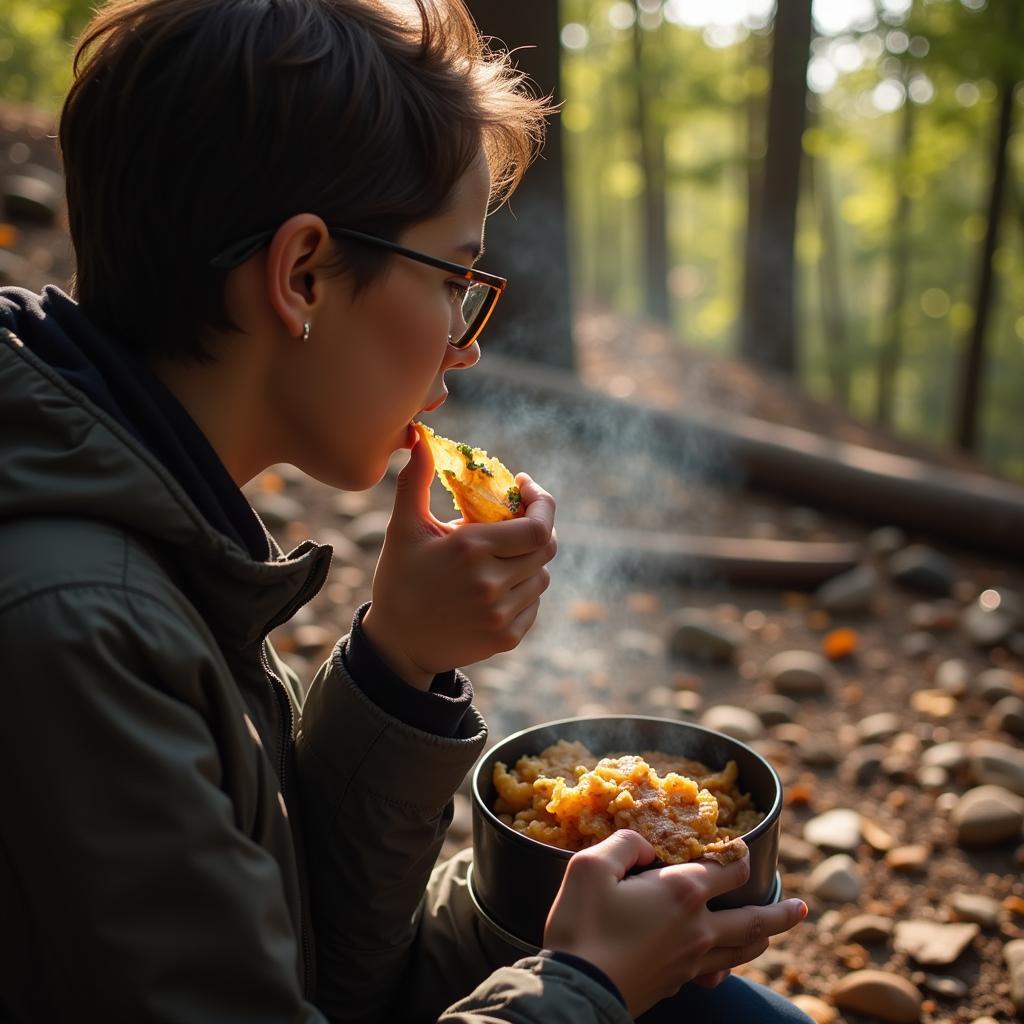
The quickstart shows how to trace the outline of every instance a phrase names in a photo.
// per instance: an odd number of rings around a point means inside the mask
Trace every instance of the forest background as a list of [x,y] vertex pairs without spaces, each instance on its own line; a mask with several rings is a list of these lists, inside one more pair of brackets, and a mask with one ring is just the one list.
[[[809,391],[906,436],[972,450],[999,473],[1024,481],[1024,4],[1019,0],[557,0],[469,0],[480,28],[510,45],[536,44],[516,54],[524,68],[563,102],[539,185],[564,213],[567,251],[563,276],[546,264],[560,258],[557,247],[535,246],[514,277],[519,294],[533,295],[539,317],[556,315],[559,303],[602,307],[668,324],[682,344],[743,356],[769,372],[793,376]],[[32,103],[56,113],[69,81],[71,46],[95,5],[87,0],[0,0],[0,100]],[[532,230],[528,196],[519,230]]]

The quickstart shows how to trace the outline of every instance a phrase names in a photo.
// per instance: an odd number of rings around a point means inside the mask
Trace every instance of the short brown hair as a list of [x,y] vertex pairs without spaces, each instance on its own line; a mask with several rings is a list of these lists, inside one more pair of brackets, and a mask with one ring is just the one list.
[[[444,211],[454,186],[482,150],[490,166],[495,201],[514,190],[541,143],[546,102],[534,96],[506,53],[488,50],[461,0],[413,0],[406,15],[386,0],[116,0],[99,11],[79,41],[74,60],[74,81],[63,108],[59,130],[77,272],[71,289],[86,313],[118,343],[143,355],[209,356],[202,339],[204,328],[234,329],[223,300],[224,274],[208,262],[227,245],[303,212],[318,213],[325,221],[394,240],[407,227]],[[338,269],[352,271],[359,288],[383,269],[386,256],[339,244]]]

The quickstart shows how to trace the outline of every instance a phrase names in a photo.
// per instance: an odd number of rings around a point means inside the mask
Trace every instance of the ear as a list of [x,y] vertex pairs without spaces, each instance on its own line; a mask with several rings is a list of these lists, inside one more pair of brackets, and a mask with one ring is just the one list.
[[267,250],[266,273],[267,296],[271,306],[280,319],[284,328],[291,337],[301,337],[305,323],[311,322],[322,299],[323,277],[319,271],[331,253],[330,236],[323,220],[316,215],[307,213],[293,216],[279,227]]

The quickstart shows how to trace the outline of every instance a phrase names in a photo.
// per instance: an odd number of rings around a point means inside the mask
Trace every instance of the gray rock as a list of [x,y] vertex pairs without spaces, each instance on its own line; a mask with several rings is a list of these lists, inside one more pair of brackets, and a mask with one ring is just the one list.
[[794,722],[799,714],[799,706],[797,702],[780,694],[769,694],[756,695],[750,702],[751,710],[758,715],[763,724],[767,727]]
[[964,609],[961,615],[961,627],[975,645],[981,648],[988,648],[1005,643],[1015,631],[1019,623],[1017,614],[1001,606],[997,608],[989,608],[982,605],[979,599]]
[[921,1018],[923,995],[910,981],[898,975],[884,971],[867,969],[853,972],[840,979],[831,989],[831,999],[835,1006],[843,1010],[850,1010],[892,1024],[916,1024]]
[[869,611],[880,584],[878,569],[870,565],[862,565],[831,579],[818,589],[815,598],[820,607],[833,612],[858,612]]
[[387,526],[390,519],[390,512],[384,511],[370,511],[358,516],[348,525],[347,530],[350,539],[360,548],[366,551],[372,551],[381,547],[385,538]]
[[988,895],[977,893],[955,893],[950,897],[949,906],[958,921],[974,923],[985,928],[994,928],[999,924],[1000,903]]
[[1016,1011],[1024,1011],[1024,939],[1016,939],[1007,943],[1004,949],[1004,957],[1010,977],[1011,999]]
[[1014,673],[1008,670],[999,668],[990,668],[979,673],[973,683],[972,690],[980,697],[990,703],[995,703],[1007,696],[1017,695],[1016,678]]
[[986,721],[988,728],[993,731],[1001,731],[1006,732],[1017,738],[1024,738],[1024,701],[1013,694],[1002,698],[994,705]]
[[902,725],[899,715],[889,712],[882,712],[862,718],[857,727],[859,738],[862,743],[879,743],[896,735],[901,731]]
[[764,733],[764,726],[760,718],[750,709],[729,705],[717,705],[709,708],[701,718],[701,724],[707,728],[724,733],[744,743],[760,738]]
[[826,812],[807,821],[803,830],[803,838],[817,847],[850,853],[856,851],[861,839],[861,817],[856,811],[838,808]]
[[26,164],[21,169],[21,173],[7,175],[2,182],[3,199],[7,217],[13,221],[22,221],[49,227],[55,224],[63,203],[63,183],[61,177],[41,168]]
[[365,491],[354,491],[352,492],[341,492],[334,496],[331,501],[332,510],[335,515],[346,520],[350,520],[370,510],[372,504],[372,500],[369,493]]
[[973,741],[969,746],[971,775],[976,784],[991,784],[1005,787],[1020,796],[1024,796],[1024,750],[996,741],[982,739]]
[[862,882],[853,859],[848,854],[836,854],[821,863],[811,871],[806,880],[807,891],[818,898],[826,901],[844,903],[855,903],[860,897],[862,890]]
[[1024,800],[1004,788],[994,785],[982,785],[966,792],[958,801],[951,814],[951,822],[956,829],[957,841],[964,846],[987,845],[1019,839],[1024,821]]
[[271,492],[257,491],[247,495],[253,507],[259,516],[270,530],[280,529],[292,522],[301,521],[305,515],[305,508],[297,501],[285,495]]
[[670,656],[681,659],[691,659],[711,663],[730,663],[748,638],[746,630],[736,624],[719,622],[701,609],[687,608],[679,611],[673,615],[670,625],[668,648]]
[[811,733],[799,748],[800,759],[804,764],[814,767],[833,767],[842,761],[842,750],[835,737],[825,734],[817,734]]
[[961,659],[947,659],[940,664],[936,670],[934,678],[935,687],[959,699],[967,694],[970,682],[970,670],[967,662]]
[[889,566],[893,579],[897,582],[911,589],[941,597],[948,596],[955,581],[955,567],[949,559],[938,551],[924,545],[911,545],[898,552],[890,559]]
[[963,999],[968,995],[969,989],[965,982],[956,977],[935,975],[926,972],[923,983],[925,988],[948,999]]
[[764,667],[764,672],[777,692],[787,696],[798,698],[818,695],[824,693],[829,687],[834,677],[834,670],[828,661],[821,655],[815,652],[800,650],[792,650],[779,653],[770,658]]
[[894,928],[894,950],[906,953],[922,965],[943,966],[955,962],[968,946],[980,933],[980,927],[974,923],[943,924],[928,920],[899,921]]
[[922,765],[928,767],[938,767],[953,772],[960,770],[968,764],[968,749],[966,744],[956,741],[948,741],[926,749],[921,756]]
[[870,533],[867,539],[867,547],[873,554],[888,558],[906,546],[907,540],[905,533],[897,527],[890,526],[876,529]]
[[788,867],[795,869],[802,869],[810,866],[818,855],[815,847],[793,835],[784,832],[780,837],[779,844],[779,861]]
[[886,942],[890,939],[893,929],[893,923],[891,919],[876,914],[859,914],[844,923],[838,931],[838,937],[842,943],[856,943],[868,946],[881,944]]
[[924,659],[933,654],[938,646],[935,636],[928,632],[918,630],[906,634],[900,638],[899,643],[900,650],[905,657],[914,660]]

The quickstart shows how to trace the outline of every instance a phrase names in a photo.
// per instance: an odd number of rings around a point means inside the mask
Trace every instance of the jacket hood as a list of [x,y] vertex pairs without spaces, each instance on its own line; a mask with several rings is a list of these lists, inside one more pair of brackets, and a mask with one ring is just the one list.
[[173,475],[118,416],[74,384],[33,350],[40,331],[61,330],[46,313],[39,297],[21,289],[0,289],[0,529],[8,519],[74,517],[112,523],[170,553],[197,604],[239,645],[258,641],[271,622],[284,621],[301,601],[319,589],[329,568],[331,549],[308,541],[285,556],[268,533],[269,560],[255,560],[241,545],[211,526]]

